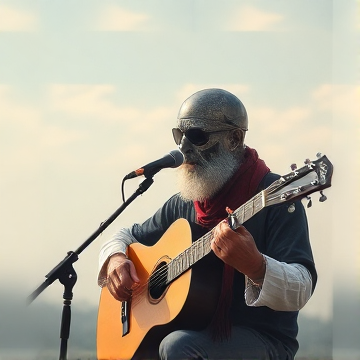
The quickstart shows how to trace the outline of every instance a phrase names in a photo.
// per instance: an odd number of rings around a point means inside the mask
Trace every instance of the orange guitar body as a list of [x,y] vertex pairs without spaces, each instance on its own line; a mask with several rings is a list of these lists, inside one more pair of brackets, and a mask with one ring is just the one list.
[[[150,276],[159,263],[168,262],[189,247],[192,244],[190,226],[184,218],[175,222],[155,245],[150,247],[137,243],[130,245],[128,249],[128,257],[133,261],[140,279],[140,284],[145,290],[137,295],[128,303],[130,307],[129,316],[129,332],[123,336],[123,328],[121,318],[121,303],[113,298],[105,286],[102,290],[99,305],[97,332],[97,354],[98,360],[113,359],[131,359],[145,338],[143,347],[150,345],[156,349],[160,341],[167,333],[179,328],[202,328],[206,326],[216,306],[218,291],[211,295],[204,279],[195,284],[192,268],[188,270],[170,284],[161,296],[157,299],[152,298],[147,285]],[[215,301],[200,301],[198,292],[207,299],[210,295]],[[200,274],[200,278],[209,278],[210,272],[206,274]],[[214,286],[210,286],[210,291],[216,290]],[[183,316],[177,317],[182,312]]]

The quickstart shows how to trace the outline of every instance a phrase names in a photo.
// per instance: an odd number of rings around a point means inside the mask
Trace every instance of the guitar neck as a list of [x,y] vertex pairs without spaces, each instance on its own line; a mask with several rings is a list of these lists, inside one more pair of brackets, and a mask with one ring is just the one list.
[[[183,252],[173,259],[168,265],[167,283],[169,284],[187,270],[198,261],[211,252],[211,247],[210,245],[213,238],[214,228],[201,237]],[[265,207],[264,191],[262,191],[234,211],[232,215],[235,220],[235,224],[234,228],[237,228]]]
[[260,211],[266,206],[265,203],[265,190],[263,190],[233,212],[233,215],[235,219],[236,219],[234,228],[237,228],[248,220]]

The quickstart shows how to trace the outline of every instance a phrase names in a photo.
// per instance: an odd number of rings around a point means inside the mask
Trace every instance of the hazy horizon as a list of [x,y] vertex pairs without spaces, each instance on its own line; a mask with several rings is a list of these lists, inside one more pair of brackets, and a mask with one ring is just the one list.
[[[22,360],[32,360],[46,358],[46,354],[55,358],[59,351],[60,343],[59,335],[62,309],[62,302],[60,298],[58,304],[44,301],[39,298],[31,304],[26,307],[24,296],[17,290],[12,288],[12,294],[17,295],[15,299],[0,299],[0,308],[6,311],[1,314],[0,341],[0,359],[11,360],[3,356],[10,354],[18,357]],[[76,295],[72,305],[72,315],[70,331],[70,337],[68,343],[68,357],[74,358],[87,353],[90,357],[96,355],[96,328],[97,306],[84,307],[81,303],[76,302]],[[333,349],[332,344],[332,320],[324,320],[315,316],[311,317],[300,315],[299,324],[299,340],[301,347],[298,353],[298,357],[311,355],[330,358]],[[360,333],[354,332],[356,323],[350,325],[354,338]],[[37,328],[36,332],[31,330]]]

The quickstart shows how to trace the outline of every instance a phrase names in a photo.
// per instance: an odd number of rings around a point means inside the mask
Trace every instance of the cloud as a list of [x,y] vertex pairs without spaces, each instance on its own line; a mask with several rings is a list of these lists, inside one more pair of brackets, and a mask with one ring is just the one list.
[[347,118],[353,118],[354,116],[359,114],[360,108],[360,104],[359,100],[360,94],[360,88],[359,86],[343,84],[323,84],[312,92],[312,98],[316,103],[318,107],[321,111],[328,111],[333,112],[338,115],[341,114],[342,117]]
[[66,84],[51,84],[49,87],[49,95],[50,99],[49,103],[52,111],[58,111],[77,116],[94,117],[99,117],[106,120],[115,120],[124,117],[131,119],[138,117],[138,110],[131,108],[120,108],[109,98],[116,93],[116,87],[108,84],[100,85]]
[[138,131],[144,133],[151,131],[152,133],[154,128],[160,129],[167,132],[169,131],[169,124],[174,126],[177,113],[175,109],[170,106],[168,107],[160,106],[155,108],[144,111],[139,114],[141,114],[137,121],[131,122],[130,129],[133,131]]
[[19,105],[19,104],[14,98],[14,88],[8,85],[0,84],[0,115],[1,113],[0,122],[3,124],[11,122],[14,122],[20,126],[26,127],[29,123],[37,123],[40,119],[40,115],[39,110],[31,106],[23,104]]
[[[306,132],[306,124],[310,121],[312,114],[312,110],[310,106],[304,106],[302,107],[296,106],[284,108],[253,106],[249,104],[248,110],[249,124],[249,131],[245,138],[249,146],[254,147],[261,153],[267,152],[266,156],[269,162],[276,164],[278,160],[284,156],[283,152],[285,148],[289,149],[289,153],[295,151],[300,148],[305,140],[311,142],[315,135],[315,131],[310,132]],[[271,139],[271,146],[269,146],[269,139]]]
[[[141,158],[144,154],[148,153],[148,148],[142,144],[149,142],[148,135],[153,133],[156,128],[156,136],[163,140],[154,142],[152,150],[155,152],[158,147],[169,146],[173,145],[170,127],[175,124],[176,115],[178,109],[172,105],[164,106],[159,105],[151,108],[146,108],[126,106],[122,106],[117,96],[117,90],[116,86],[109,84],[96,85],[70,84],[54,84],[49,86],[49,111],[66,118],[72,118],[81,123],[91,122],[98,129],[106,127],[106,132],[114,131],[119,132],[119,136],[125,132],[134,136],[136,140],[140,145],[134,149],[132,141],[129,143],[128,139],[124,139],[122,151],[126,148],[125,152]],[[118,153],[107,158],[107,165],[112,162],[117,163],[121,157]],[[89,132],[91,137],[92,131]]]
[[94,85],[72,84],[54,84],[49,87],[50,105],[50,111],[63,112],[68,115],[75,116],[79,119],[82,117],[88,120],[96,118],[109,123],[121,122],[127,126],[133,131],[138,131],[145,132],[174,116],[173,108],[169,107],[161,106],[151,109],[142,110],[136,107],[120,106],[115,98],[117,87],[110,84]]
[[27,10],[21,10],[11,6],[4,5],[0,5],[0,32],[9,32],[32,31],[36,31],[38,28],[38,16],[31,11]]
[[293,107],[281,110],[274,108],[268,108],[264,107],[262,108],[254,109],[250,117],[255,119],[255,123],[257,122],[260,124],[256,119],[261,120],[261,127],[265,124],[274,130],[278,135],[286,134],[290,134],[297,128],[301,128],[305,121],[309,118],[311,110],[306,107]]
[[[355,85],[345,84],[323,84],[317,88],[312,92],[311,97],[315,109],[319,114],[328,117],[328,127],[336,134],[336,138],[347,139],[346,146],[349,155],[355,156],[359,153],[360,133],[359,119],[360,113],[360,87]],[[339,146],[340,142],[337,140],[334,146]],[[359,171],[357,171],[358,177],[359,175]]]
[[8,155],[2,159],[3,164],[11,171],[23,170],[34,167],[34,164],[40,161],[47,156],[51,156],[51,149],[57,148],[74,141],[78,141],[83,135],[80,131],[72,129],[67,129],[60,125],[48,123],[43,110],[25,103],[25,102],[16,98],[16,88],[6,85],[0,85],[0,121],[2,129],[1,136],[1,151]]
[[142,13],[138,13],[131,11],[125,9],[115,5],[108,5],[101,13],[97,22],[97,30],[104,31],[141,31],[148,30],[148,25],[149,15]]
[[252,6],[243,6],[238,9],[232,16],[226,29],[226,30],[231,31],[272,31],[276,30],[275,26],[282,22],[284,16],[278,13],[268,12],[264,11]]

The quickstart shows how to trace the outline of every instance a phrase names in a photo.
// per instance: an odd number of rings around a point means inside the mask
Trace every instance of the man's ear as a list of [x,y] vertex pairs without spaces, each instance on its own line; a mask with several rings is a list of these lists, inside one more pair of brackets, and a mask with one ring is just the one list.
[[244,139],[244,133],[240,129],[236,129],[230,132],[229,133],[228,138],[228,142],[229,150],[232,151],[233,151],[240,146],[241,147],[243,147]]

